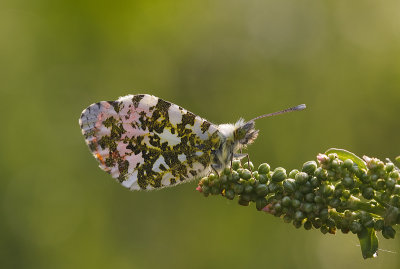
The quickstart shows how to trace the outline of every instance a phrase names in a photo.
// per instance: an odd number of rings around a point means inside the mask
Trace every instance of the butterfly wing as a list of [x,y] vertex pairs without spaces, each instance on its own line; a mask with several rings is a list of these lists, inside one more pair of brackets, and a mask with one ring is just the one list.
[[104,101],[93,104],[83,111],[79,121],[85,140],[94,156],[100,163],[99,167],[110,174],[124,186],[133,190],[160,188],[183,182],[203,175],[209,172],[213,151],[218,148],[220,141],[217,126],[176,105],[151,95],[140,94],[122,97],[115,101]]

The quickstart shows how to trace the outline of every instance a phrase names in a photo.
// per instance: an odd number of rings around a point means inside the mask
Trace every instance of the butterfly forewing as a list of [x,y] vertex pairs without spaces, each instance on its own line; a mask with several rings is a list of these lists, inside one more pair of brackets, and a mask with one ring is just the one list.
[[180,183],[186,180],[199,177],[209,172],[211,163],[212,153],[220,145],[220,137],[218,133],[217,126],[176,105],[151,95],[141,94],[122,97],[116,101],[104,101],[93,104],[83,111],[80,120],[81,129],[89,148],[100,164],[100,168],[109,173],[124,186],[133,190],[158,188]]

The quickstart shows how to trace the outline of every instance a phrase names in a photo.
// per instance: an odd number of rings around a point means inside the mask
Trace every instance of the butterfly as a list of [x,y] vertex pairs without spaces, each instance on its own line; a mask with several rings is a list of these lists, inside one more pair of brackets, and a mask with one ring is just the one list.
[[291,111],[304,109],[306,105],[301,105],[277,112],[260,116],[249,121],[239,120],[234,124],[214,124],[177,105],[154,96],[146,94],[124,96],[115,101],[102,101],[91,105],[82,112],[79,122],[85,140],[90,150],[99,163],[99,167],[121,183],[124,187],[134,190],[150,190],[174,185],[207,175],[214,170],[218,174],[231,164],[232,159],[247,156],[237,152],[253,143],[257,137],[259,131],[255,129],[255,120]]

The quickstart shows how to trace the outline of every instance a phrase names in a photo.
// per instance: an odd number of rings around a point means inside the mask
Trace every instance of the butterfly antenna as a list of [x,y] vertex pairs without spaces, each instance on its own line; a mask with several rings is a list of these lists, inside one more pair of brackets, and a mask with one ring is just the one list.
[[288,108],[283,110],[272,113],[262,115],[255,118],[249,121],[255,121],[255,120],[263,118],[277,115],[282,114],[289,112],[296,111],[304,110],[306,107],[305,103],[297,106]]

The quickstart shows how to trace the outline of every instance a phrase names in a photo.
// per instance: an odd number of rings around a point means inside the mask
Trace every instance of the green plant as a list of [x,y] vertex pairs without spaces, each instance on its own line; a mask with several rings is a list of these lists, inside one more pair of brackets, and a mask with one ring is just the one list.
[[[211,174],[207,177],[201,179],[197,188],[204,196],[219,195],[231,200],[238,196],[238,204],[245,206],[254,203],[257,210],[265,212],[281,218],[287,223],[291,223],[297,228],[303,227],[307,230],[314,228],[319,230],[324,234],[329,233],[334,235],[338,229],[346,234],[350,232],[358,236],[363,257],[367,258],[376,257],[378,248],[378,240],[376,233],[380,231],[385,239],[394,238],[396,233],[395,226],[400,223],[400,169],[393,162],[388,159],[384,162],[376,158],[363,157],[363,159],[348,151],[340,149],[330,149],[323,154],[319,154],[316,161],[309,161],[303,164],[301,171],[294,169],[288,173],[284,168],[280,167],[271,170],[267,163],[262,163],[256,171],[251,161],[242,163],[238,160],[233,161],[231,169],[227,168],[219,175]],[[400,164],[400,156],[395,160]]]

